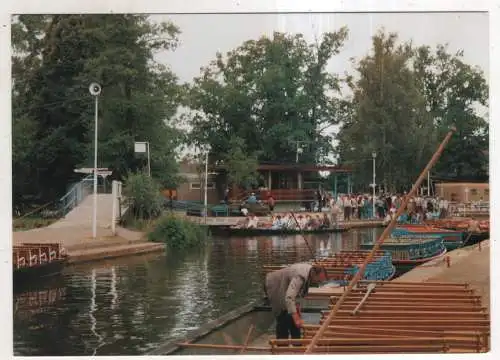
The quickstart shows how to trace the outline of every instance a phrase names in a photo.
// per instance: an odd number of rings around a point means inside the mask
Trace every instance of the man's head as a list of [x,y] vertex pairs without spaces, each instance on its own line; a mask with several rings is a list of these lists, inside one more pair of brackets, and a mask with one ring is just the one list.
[[313,284],[317,285],[328,280],[326,269],[322,266],[317,265],[313,265],[310,272],[310,283]]

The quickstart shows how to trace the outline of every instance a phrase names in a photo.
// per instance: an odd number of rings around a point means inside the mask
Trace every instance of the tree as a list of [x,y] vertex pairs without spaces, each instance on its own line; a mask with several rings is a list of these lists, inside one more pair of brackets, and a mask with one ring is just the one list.
[[152,178],[142,173],[137,173],[135,174],[130,174],[125,180],[124,194],[130,201],[131,212],[135,220],[136,219],[153,219],[157,217],[161,214],[163,208],[162,199],[160,192],[159,184]]
[[257,174],[258,163],[257,159],[258,153],[251,155],[247,155],[246,147],[243,139],[234,136],[230,138],[229,145],[229,150],[222,158],[222,162],[227,170],[227,176],[230,186],[242,186],[245,188],[249,188],[258,185],[258,172]]
[[[323,133],[324,128],[337,122],[336,112],[338,107],[339,80],[337,76],[326,72],[326,66],[331,57],[337,54],[347,36],[347,29],[343,28],[336,32],[325,34],[319,43],[309,45],[301,34],[293,35],[274,33],[272,38],[265,37],[247,41],[224,57],[219,52],[215,60],[202,70],[201,76],[195,79],[191,87],[186,105],[195,112],[190,119],[192,129],[191,138],[194,144],[210,144],[213,161],[221,160],[229,154],[236,138],[240,148],[249,154],[258,154],[257,161],[295,161],[297,140],[310,144],[299,159],[304,162],[321,162],[331,149],[331,138]],[[245,160],[241,153],[239,161]]]
[[427,46],[418,47],[416,54],[415,70],[420,79],[422,89],[426,96],[426,107],[433,119],[438,138],[442,139],[451,125],[455,125],[458,130],[456,135],[452,137],[440,160],[436,166],[436,170],[440,176],[487,180],[488,159],[487,154],[489,146],[488,135],[488,124],[485,118],[478,115],[479,108],[488,106],[488,85],[481,70],[464,63],[462,50],[453,55],[449,53],[446,45],[438,45],[434,52]]
[[382,183],[384,187],[400,190],[410,184],[427,159],[431,150],[428,144],[429,119],[425,111],[425,98],[421,93],[411,66],[413,52],[410,43],[397,44],[397,35],[392,33],[387,35],[381,31],[373,37],[373,52],[359,61],[356,69],[359,76],[356,82],[351,82],[353,94],[350,105],[351,109],[346,109],[346,119],[338,136],[339,144],[338,148],[341,164],[353,167],[356,174],[354,180],[358,187],[366,189],[372,181],[372,152],[376,152],[378,183]]
[[[151,160],[152,174],[160,180],[163,186],[170,186],[175,183],[177,170],[174,155],[174,149],[182,139],[181,135],[165,122],[176,112],[182,91],[174,74],[167,68],[152,61],[155,51],[176,49],[179,30],[171,23],[155,24],[142,15],[69,15],[37,16],[19,16],[13,26],[13,44],[17,52],[14,56],[14,132],[18,121],[32,122],[33,148],[28,158],[22,158],[32,166],[28,175],[35,176],[37,188],[30,191],[39,193],[44,199],[53,199],[65,192],[68,182],[74,178],[73,170],[79,166],[93,167],[93,135],[94,131],[93,100],[88,91],[89,83],[96,81],[102,85],[103,90],[99,100],[99,167],[110,167],[114,172],[114,176],[120,178],[143,167],[146,163],[134,155],[133,141],[149,141],[151,145]],[[20,178],[22,174],[19,169],[23,165],[17,157],[14,166],[14,178]],[[16,133],[13,137],[23,139],[24,134]]]
[[488,132],[487,123],[478,113],[478,106],[487,106],[488,90],[482,71],[464,63],[462,50],[453,56],[448,53],[446,46],[438,45],[434,53],[428,46],[415,47],[408,42],[397,45],[397,34],[385,34],[382,29],[373,38],[373,53],[366,56],[357,63],[357,75],[349,78],[353,95],[343,106],[344,120],[338,138],[337,151],[342,164],[355,167],[355,181],[360,189],[366,189],[372,178],[371,152],[377,152],[377,182],[392,190],[407,190],[430,158],[452,124],[456,125],[459,131],[451,140],[436,167],[439,176],[475,179],[485,178],[484,170],[487,166]]

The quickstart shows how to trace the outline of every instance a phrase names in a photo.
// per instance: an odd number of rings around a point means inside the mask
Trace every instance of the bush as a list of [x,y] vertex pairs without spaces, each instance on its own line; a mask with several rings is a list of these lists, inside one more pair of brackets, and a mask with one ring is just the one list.
[[195,247],[199,245],[202,245],[209,235],[207,227],[200,225],[178,217],[173,214],[167,214],[157,220],[156,224],[153,230],[148,233],[148,240],[156,242],[165,242],[168,248],[172,249],[181,250]]
[[153,219],[162,214],[163,199],[160,193],[160,186],[154,179],[142,173],[135,174],[129,175],[125,181],[124,194],[130,201],[130,211],[135,219]]

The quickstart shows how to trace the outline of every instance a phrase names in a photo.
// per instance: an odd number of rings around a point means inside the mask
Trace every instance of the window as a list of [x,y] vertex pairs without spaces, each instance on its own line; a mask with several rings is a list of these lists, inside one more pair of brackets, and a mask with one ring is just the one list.
[[484,196],[489,196],[489,189],[484,189]]
[[201,183],[190,183],[190,190],[200,190],[201,188]]
[[[204,190],[204,182],[202,185],[200,182],[196,182],[194,183],[190,183],[190,190]],[[215,183],[211,182],[208,182],[207,185],[207,190],[213,190],[216,188]]]
[[471,189],[470,192],[471,195],[477,195],[478,194],[478,190],[476,189]]
[[458,201],[458,194],[456,193],[451,193],[451,201],[454,202]]

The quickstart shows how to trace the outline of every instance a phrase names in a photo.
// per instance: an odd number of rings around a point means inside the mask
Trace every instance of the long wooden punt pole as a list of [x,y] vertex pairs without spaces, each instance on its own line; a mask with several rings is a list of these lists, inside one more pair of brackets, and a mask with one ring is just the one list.
[[308,345],[305,351],[306,354],[313,352],[317,342],[321,338],[338,311],[344,300],[348,295],[356,284],[362,278],[368,263],[370,263],[375,253],[380,250],[380,247],[384,241],[394,228],[399,217],[406,208],[410,198],[414,195],[428,173],[435,164],[441,155],[456,129],[455,127],[452,127],[426,166],[421,173],[417,180],[408,194],[404,197],[403,202],[397,211],[395,215],[383,232],[380,237],[374,245],[372,249],[362,265],[354,277],[350,282],[345,291],[336,303],[334,309],[329,314],[327,318],[311,341]]
[[263,347],[249,346],[245,347],[244,345],[220,345],[214,344],[192,343],[187,343],[182,343],[176,344],[181,347],[191,348],[214,349],[226,350],[230,350],[243,351],[241,350],[250,351],[255,351],[270,352],[272,347]]
[[[407,282],[395,280],[393,281],[383,281],[361,280],[358,282],[362,285],[366,286],[366,283],[375,283],[385,286],[383,287],[388,287],[403,286],[407,287],[412,286],[423,287],[421,286],[430,287],[435,286],[440,288],[445,287],[457,287],[468,288],[470,285],[467,283],[440,282],[433,282],[431,281],[423,283],[419,282]],[[381,287],[377,288],[380,289]]]
[[[444,331],[440,329],[420,330],[410,328],[406,329],[401,328],[395,329],[380,327],[363,327],[356,325],[352,326],[340,325],[330,325],[327,332],[332,334],[351,333],[357,335],[364,335],[395,336],[403,337],[412,336],[456,336],[456,337],[481,336],[482,332],[476,330],[470,331]],[[306,333],[311,332],[313,335],[321,325],[304,325],[304,329]]]
[[245,339],[243,347],[240,351],[240,355],[241,353],[242,355],[248,346],[248,342],[249,344],[251,334],[254,329],[254,325],[252,324],[249,329],[247,333],[247,335]]

